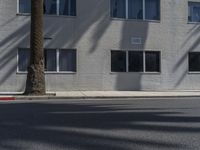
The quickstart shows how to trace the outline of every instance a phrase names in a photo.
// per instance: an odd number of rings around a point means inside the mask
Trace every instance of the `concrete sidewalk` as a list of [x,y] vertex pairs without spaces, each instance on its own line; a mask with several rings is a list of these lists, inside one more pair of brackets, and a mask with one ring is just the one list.
[[21,94],[10,95],[8,94],[4,95],[0,95],[0,100],[29,100],[56,99],[100,99],[104,98],[105,99],[114,98],[118,99],[123,98],[155,98],[164,97],[168,98],[173,97],[200,97],[200,91],[161,91],[157,92],[153,91],[67,91],[65,92],[55,92],[47,93],[50,95],[40,96],[25,96]]
[[165,91],[161,92],[149,91],[70,91],[66,92],[56,92],[56,97],[62,97],[79,98],[140,98],[147,97],[151,98],[152,97],[200,97],[200,91]]

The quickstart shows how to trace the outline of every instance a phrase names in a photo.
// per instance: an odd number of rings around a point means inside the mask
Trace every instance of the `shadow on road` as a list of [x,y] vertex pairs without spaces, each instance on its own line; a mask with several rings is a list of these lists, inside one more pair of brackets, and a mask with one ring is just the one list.
[[49,145],[65,149],[69,149],[92,150],[129,150],[136,146],[142,146],[164,148],[182,149],[187,146],[176,143],[160,140],[156,140],[149,138],[137,136],[136,133],[140,134],[142,132],[156,133],[157,134],[161,133],[172,134],[196,133],[200,132],[200,127],[193,127],[181,126],[181,123],[200,123],[200,117],[196,116],[184,116],[182,110],[177,108],[176,110],[165,108],[155,108],[151,107],[143,108],[132,108],[129,104],[125,105],[121,104],[111,104],[95,103],[97,104],[89,103],[77,103],[42,102],[16,103],[0,103],[0,149],[5,150],[29,149],[22,143],[33,143]]

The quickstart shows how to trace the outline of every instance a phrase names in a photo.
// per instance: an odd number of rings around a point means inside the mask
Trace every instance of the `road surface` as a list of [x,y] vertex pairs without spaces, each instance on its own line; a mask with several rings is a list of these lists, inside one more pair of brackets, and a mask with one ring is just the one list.
[[70,100],[24,101],[0,102],[0,150],[185,150],[200,150],[200,98],[184,98],[172,99],[160,98],[158,99],[139,99],[127,100],[123,99],[119,100],[78,100]]

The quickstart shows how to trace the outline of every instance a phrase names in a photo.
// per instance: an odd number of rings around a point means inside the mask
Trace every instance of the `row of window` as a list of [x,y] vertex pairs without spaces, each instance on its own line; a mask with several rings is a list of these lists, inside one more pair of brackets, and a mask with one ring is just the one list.
[[[138,20],[160,20],[160,0],[111,0],[111,16],[114,18],[137,19]],[[188,22],[200,22],[200,2],[188,2]]]
[[[116,18],[132,19],[143,20],[160,20],[160,0],[110,0],[111,4],[110,3],[111,11],[111,17]],[[50,15],[59,15],[76,16],[76,0],[44,0],[44,13]],[[189,2],[188,5],[188,21],[191,22],[200,22],[200,3],[198,2]],[[31,11],[31,0],[18,0],[18,12],[21,13],[30,13]]]
[[[111,51],[111,71],[114,72],[160,72],[160,67],[161,69],[160,62],[160,52],[158,51]],[[200,52],[189,52],[188,56],[189,72],[200,72]]]
[[111,51],[111,71],[114,72],[160,72],[160,52],[158,51]]
[[[76,0],[44,0],[44,14],[53,15],[60,15],[75,16],[76,14]],[[18,12],[21,13],[30,13],[31,11],[31,0],[17,0],[19,1],[19,5],[18,9],[19,8]]]
[[[160,20],[160,0],[110,0],[111,2],[111,17],[116,18],[132,19],[143,20]],[[76,0],[44,0],[44,13],[50,15],[59,15],[76,16]],[[200,22],[200,3],[198,2],[189,2],[188,5],[188,11],[189,9],[188,16],[188,21],[191,22]],[[31,11],[31,0],[18,0],[18,12],[21,13],[30,13]]]
[[121,18],[132,19],[149,20],[160,20],[160,0],[111,0],[111,16],[114,18]]
[[[44,65],[45,63],[45,71],[50,72],[76,72],[76,50],[70,49],[45,49],[44,52],[44,56],[45,60]],[[18,50],[18,72],[26,72],[29,62],[30,54],[30,50],[28,49],[22,48]]]
[[[160,60],[160,52],[158,51],[124,51],[112,50],[111,53],[111,72],[160,72],[161,65]],[[76,50],[72,49],[45,49],[44,51],[45,63],[45,71],[50,72],[76,72],[76,67],[77,57]],[[18,51],[18,72],[26,72],[28,66],[30,54],[30,50],[26,48],[20,48]],[[200,72],[200,52],[189,52],[188,58],[189,68],[189,72]]]

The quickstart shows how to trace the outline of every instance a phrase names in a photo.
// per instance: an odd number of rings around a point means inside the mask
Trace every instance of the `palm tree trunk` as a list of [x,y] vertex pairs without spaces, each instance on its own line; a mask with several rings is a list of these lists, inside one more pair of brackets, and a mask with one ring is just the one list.
[[27,95],[45,95],[46,90],[45,89],[45,81],[44,66],[43,37],[43,0],[31,0],[31,35],[30,42],[31,46],[30,63],[28,69],[27,79],[26,82],[26,86],[24,94]]

